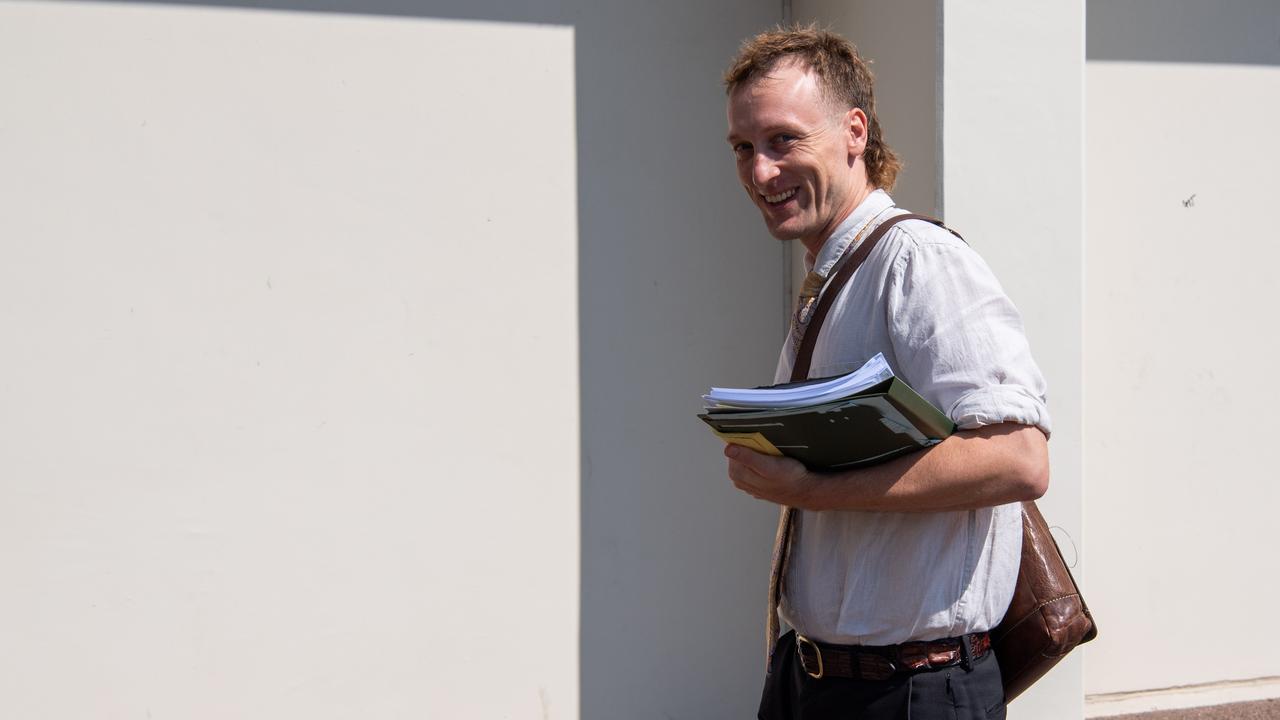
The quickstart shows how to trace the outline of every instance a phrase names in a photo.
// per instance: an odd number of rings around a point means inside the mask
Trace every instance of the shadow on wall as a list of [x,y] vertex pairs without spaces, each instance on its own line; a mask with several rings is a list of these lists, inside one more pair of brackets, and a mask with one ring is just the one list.
[[[393,16],[520,23],[570,24],[570,3],[514,3],[501,0],[469,0],[463,3],[440,0],[369,0],[361,2],[332,0],[124,0],[134,4],[177,6],[212,7],[384,16]],[[108,2],[113,0],[93,0]]]
[[1087,9],[1086,56],[1087,60],[1196,63],[1220,63],[1280,65],[1280,4],[1272,0],[1220,0],[1213,2],[1198,0],[1088,0]]

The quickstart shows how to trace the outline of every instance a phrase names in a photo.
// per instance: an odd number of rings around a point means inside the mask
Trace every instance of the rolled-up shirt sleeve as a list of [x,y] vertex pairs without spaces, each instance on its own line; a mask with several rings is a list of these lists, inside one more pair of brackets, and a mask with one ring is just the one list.
[[904,242],[888,273],[886,305],[897,373],[924,397],[944,411],[962,430],[1007,422],[1036,426],[1048,435],[1051,429],[1044,378],[1032,357],[1020,315],[981,256],[957,239],[922,240],[909,233],[917,242]]

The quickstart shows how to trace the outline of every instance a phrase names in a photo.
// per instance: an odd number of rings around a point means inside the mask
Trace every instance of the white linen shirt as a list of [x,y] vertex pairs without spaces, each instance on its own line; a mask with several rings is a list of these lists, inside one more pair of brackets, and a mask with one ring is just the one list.
[[[904,221],[888,231],[834,301],[817,338],[809,377],[824,377],[850,372],[881,351],[895,373],[965,430],[1007,421],[1040,427],[1047,435],[1050,429],[1044,380],[1030,353],[1019,314],[988,267],[971,248],[944,229],[923,221]],[[1010,601],[1019,567],[1022,532],[1019,503],[975,510],[932,513],[798,511],[780,607],[781,619],[807,637],[832,643],[878,645],[951,637],[988,630],[998,625]],[[862,230],[903,212],[883,190],[877,190],[859,205],[806,264],[825,276]],[[785,342],[775,380],[789,382],[795,351]]]

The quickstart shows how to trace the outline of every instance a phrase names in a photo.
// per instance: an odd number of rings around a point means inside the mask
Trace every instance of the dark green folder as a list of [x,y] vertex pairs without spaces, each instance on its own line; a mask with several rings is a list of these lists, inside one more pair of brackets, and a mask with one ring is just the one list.
[[752,409],[716,408],[698,416],[719,433],[759,433],[784,455],[797,459],[813,470],[842,470],[875,464],[937,444],[955,430],[954,422],[895,376],[855,395],[813,406],[782,409]]

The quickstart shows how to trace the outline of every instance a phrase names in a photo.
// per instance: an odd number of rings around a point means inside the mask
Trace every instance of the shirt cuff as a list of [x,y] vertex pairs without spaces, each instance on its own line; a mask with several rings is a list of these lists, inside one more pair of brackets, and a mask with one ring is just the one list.
[[960,429],[968,429],[1008,422],[1038,427],[1048,437],[1051,431],[1051,421],[1047,407],[1042,399],[1024,387],[1017,385],[998,385],[974,390],[964,395],[953,405],[948,414]]

